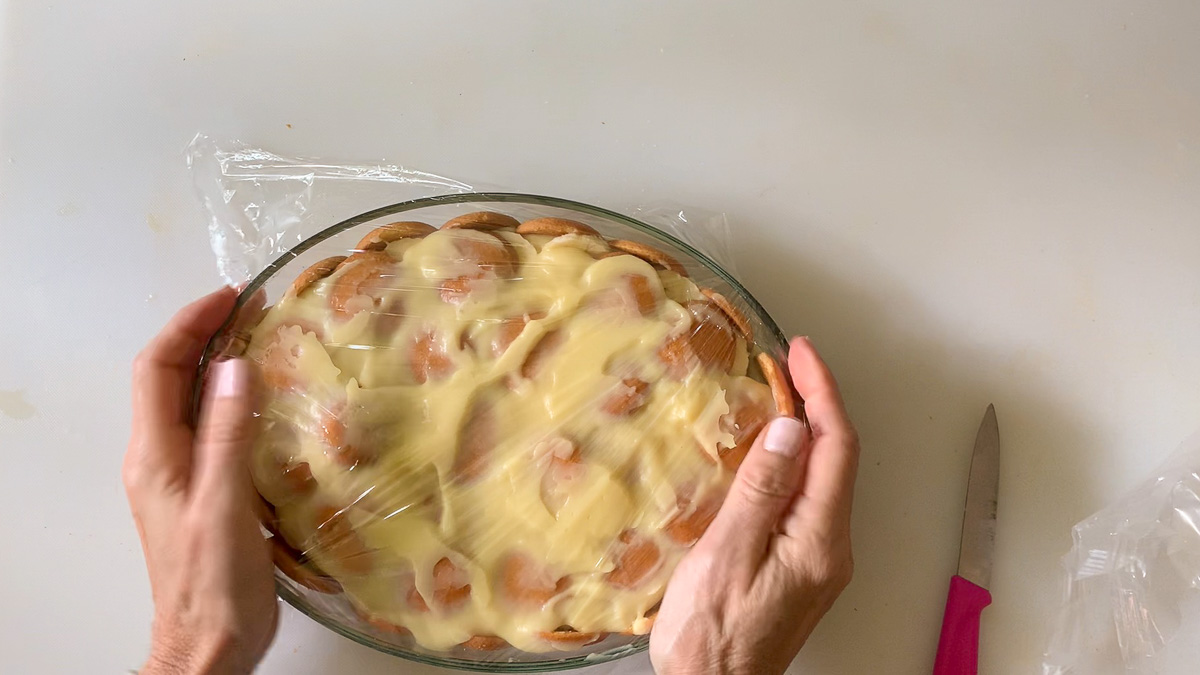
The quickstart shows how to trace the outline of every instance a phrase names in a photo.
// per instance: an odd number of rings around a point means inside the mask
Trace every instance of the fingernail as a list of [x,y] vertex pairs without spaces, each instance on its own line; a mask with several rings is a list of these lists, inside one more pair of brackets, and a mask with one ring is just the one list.
[[800,451],[803,435],[803,425],[798,419],[791,417],[781,417],[775,419],[769,425],[762,445],[766,451],[789,457],[796,457]]
[[216,371],[214,379],[214,397],[219,398],[227,398],[241,396],[246,392],[248,375],[245,363],[238,359],[229,359],[213,364]]

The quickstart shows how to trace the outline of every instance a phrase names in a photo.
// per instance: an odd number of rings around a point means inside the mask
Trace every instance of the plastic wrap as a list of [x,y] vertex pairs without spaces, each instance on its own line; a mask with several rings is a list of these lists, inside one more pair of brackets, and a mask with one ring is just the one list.
[[795,403],[780,363],[787,342],[765,312],[728,273],[684,239],[724,252],[727,229],[721,216],[690,219],[684,210],[664,204],[632,211],[662,228],[604,209],[554,198],[505,193],[475,193],[458,181],[395,166],[350,166],[295,160],[199,137],[189,149],[189,161],[206,208],[222,273],[233,283],[253,274],[227,327],[206,353],[205,361],[236,354],[260,365],[266,390],[251,468],[262,502],[262,522],[275,550],[279,595],[321,623],[362,643],[409,658],[465,669],[557,669],[617,658],[645,648],[657,607],[674,566],[708,526],[756,432],[775,414],[795,414]]
[[1062,560],[1066,573],[1066,599],[1042,667],[1044,675],[1188,674],[1200,672],[1200,434],[1187,441],[1160,470],[1124,497],[1074,527],[1072,551]]
[[[229,285],[243,284],[307,238],[334,223],[363,212],[364,208],[426,197],[493,190],[493,186],[473,186],[458,180],[393,164],[335,164],[311,158],[287,158],[235,141],[221,141],[198,134],[186,148],[186,159],[209,224],[210,238],[221,276]],[[725,215],[663,201],[632,206],[626,215],[686,243],[720,265],[728,273],[737,274],[729,248],[729,228]]]

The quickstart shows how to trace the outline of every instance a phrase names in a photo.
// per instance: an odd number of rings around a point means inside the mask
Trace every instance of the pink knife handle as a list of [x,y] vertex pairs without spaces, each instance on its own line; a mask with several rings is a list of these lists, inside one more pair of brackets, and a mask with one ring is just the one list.
[[988,590],[956,575],[951,580],[943,620],[933,675],[977,675],[981,610],[991,604],[992,599]]

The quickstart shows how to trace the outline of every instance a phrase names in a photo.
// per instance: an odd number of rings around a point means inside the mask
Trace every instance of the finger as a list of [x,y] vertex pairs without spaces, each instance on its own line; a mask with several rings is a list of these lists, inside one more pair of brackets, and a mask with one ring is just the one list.
[[230,359],[214,364],[212,384],[206,394],[197,431],[195,480],[193,494],[195,500],[204,502],[208,508],[218,512],[229,510],[251,512],[253,494],[248,466],[248,459],[255,435],[257,420],[253,413],[257,402],[258,388],[254,370],[248,361],[241,359]]
[[197,363],[206,342],[228,314],[237,295],[230,289],[224,288],[187,306],[178,312],[138,356],[134,361],[132,389],[133,429],[125,462],[127,487],[133,489],[148,485],[172,488],[185,488],[190,474],[193,433],[187,423],[187,408]]
[[793,383],[804,401],[804,409],[814,437],[802,491],[803,498],[848,515],[857,471],[859,448],[857,433],[850,421],[833,375],[817,353],[807,338],[792,339],[788,362]]
[[227,318],[235,303],[237,295],[231,288],[223,288],[188,305],[179,311],[136,358],[134,377],[134,419],[150,426],[186,423],[186,405],[196,367],[207,342]]
[[805,452],[809,439],[808,431],[799,420],[789,417],[780,417],[771,421],[756,439],[741,465],[717,516],[702,538],[701,545],[711,546],[748,564],[754,569],[766,553],[770,539],[776,530],[782,515],[789,507],[799,491],[805,469]]
[[238,357],[244,354],[250,342],[252,330],[259,324],[266,313],[266,294],[264,289],[259,288],[248,296],[241,296],[240,301],[235,311],[235,315],[226,327],[217,337],[214,343],[213,352],[228,357]]

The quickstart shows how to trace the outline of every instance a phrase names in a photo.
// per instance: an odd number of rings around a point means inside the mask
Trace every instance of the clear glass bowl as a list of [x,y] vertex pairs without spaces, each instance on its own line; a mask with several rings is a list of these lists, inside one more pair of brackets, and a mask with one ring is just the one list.
[[[365,233],[395,220],[414,220],[437,224],[467,213],[484,210],[500,212],[524,221],[535,218],[558,217],[586,223],[609,239],[623,239],[648,244],[673,256],[686,268],[692,281],[721,293],[743,313],[753,328],[754,340],[751,351],[768,353],[780,363],[786,352],[786,338],[761,305],[737,281],[709,257],[688,244],[653,227],[629,217],[602,208],[553,197],[508,193],[468,193],[417,199],[377,208],[337,223],[312,236],[278,258],[254,278],[242,292],[226,327],[208,346],[200,362],[193,398],[193,414],[198,413],[201,386],[208,364],[216,358],[238,350],[228,339],[248,298],[261,291],[269,307],[281,298],[298,274],[320,259],[351,253]],[[309,589],[276,569],[277,595],[315,621],[356,642],[409,660],[455,669],[486,672],[544,672],[570,669],[603,663],[646,650],[650,636],[611,635],[599,643],[567,652],[531,653],[509,648],[496,651],[478,651],[459,646],[449,651],[433,651],[422,647],[410,637],[378,630],[362,619],[342,593],[328,594]]]

